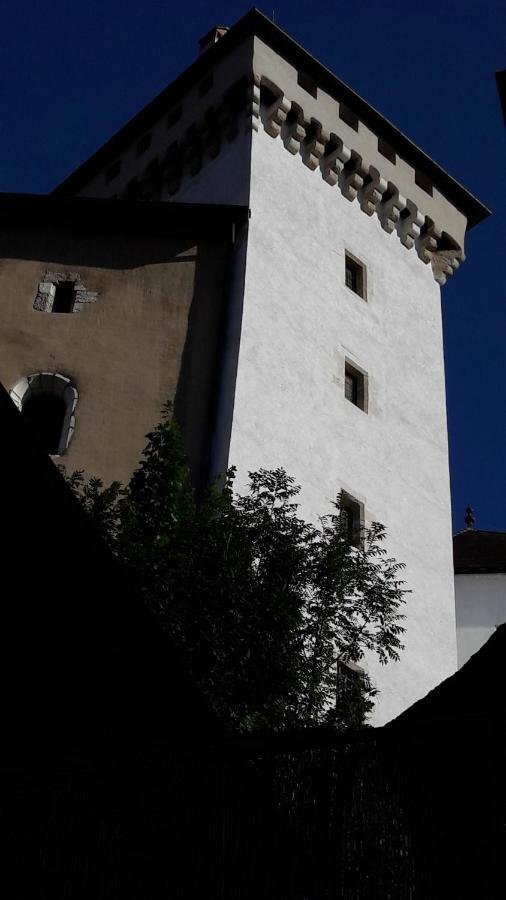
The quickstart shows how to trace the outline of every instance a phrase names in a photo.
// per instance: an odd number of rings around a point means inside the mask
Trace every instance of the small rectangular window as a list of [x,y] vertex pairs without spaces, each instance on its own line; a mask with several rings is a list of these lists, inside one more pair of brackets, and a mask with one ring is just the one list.
[[340,501],[340,514],[345,527],[346,536],[350,544],[354,546],[360,546],[362,541],[363,515],[363,505],[348,493],[342,491]]
[[317,98],[317,85],[315,81],[302,71],[298,71],[297,76],[297,83],[308,93],[315,98]]
[[356,259],[346,252],[345,257],[345,285],[351,290],[362,298],[366,300],[366,278],[365,267]]
[[345,398],[350,402],[365,412],[367,412],[367,376],[361,371],[354,366],[346,359],[345,366]]
[[55,287],[54,297],[51,309],[52,313],[69,313],[73,312],[75,297],[75,286],[74,282],[59,282]]
[[396,154],[392,147],[382,138],[378,138],[378,152],[382,155],[395,165],[396,163]]
[[183,106],[179,105],[172,110],[168,115],[167,120],[167,128],[171,128],[181,119],[182,115],[182,107]]
[[198,87],[198,92],[199,96],[202,96],[208,92],[212,88],[213,84],[213,75],[211,72],[206,78],[201,81]]
[[116,160],[113,164],[108,167],[105,174],[105,179],[107,183],[111,181],[119,175],[121,168],[121,160]]
[[152,137],[151,133],[148,133],[142,137],[138,142],[136,148],[136,157],[141,155],[148,150],[151,145]]
[[356,114],[351,111],[347,106],[340,102],[339,107],[339,115],[340,119],[346,123],[350,127],[354,130],[358,132],[359,120]]
[[419,170],[415,170],[415,183],[431,196],[433,195],[433,187],[432,183],[428,177],[424,173]]

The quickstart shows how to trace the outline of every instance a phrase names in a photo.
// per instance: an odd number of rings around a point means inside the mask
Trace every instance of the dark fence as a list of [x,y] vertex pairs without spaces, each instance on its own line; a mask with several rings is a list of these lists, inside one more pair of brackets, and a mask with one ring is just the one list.
[[162,745],[137,754],[112,751],[107,758],[25,762],[3,767],[1,793],[3,897],[16,898],[133,898],[196,898],[232,900],[308,900],[382,898],[493,898],[505,895],[504,729],[485,716],[370,731],[347,739],[321,732],[266,739],[245,738],[212,745],[176,748]]

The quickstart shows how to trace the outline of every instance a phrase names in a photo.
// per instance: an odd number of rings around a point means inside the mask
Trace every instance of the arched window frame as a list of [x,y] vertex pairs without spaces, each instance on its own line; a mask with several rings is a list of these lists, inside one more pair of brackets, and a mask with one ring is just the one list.
[[21,413],[23,406],[29,398],[38,394],[52,394],[62,398],[65,405],[65,411],[57,454],[51,454],[52,458],[57,458],[65,452],[71,440],[75,427],[75,410],[79,399],[77,390],[71,382],[69,378],[57,372],[40,372],[21,378],[10,391],[10,396]]

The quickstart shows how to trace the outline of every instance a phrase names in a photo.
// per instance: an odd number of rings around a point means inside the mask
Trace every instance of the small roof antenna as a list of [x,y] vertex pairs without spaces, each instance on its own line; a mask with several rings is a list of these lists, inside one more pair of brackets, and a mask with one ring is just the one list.
[[470,530],[474,529],[475,523],[475,517],[474,512],[471,506],[468,506],[466,509],[465,521],[466,529]]

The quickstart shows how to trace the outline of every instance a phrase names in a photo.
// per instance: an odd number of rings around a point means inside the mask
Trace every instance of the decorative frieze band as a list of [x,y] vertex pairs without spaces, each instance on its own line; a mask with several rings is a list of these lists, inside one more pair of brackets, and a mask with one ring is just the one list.
[[207,160],[217,158],[225,142],[232,142],[246,122],[246,130],[258,131],[261,123],[266,133],[275,139],[280,139],[288,152],[300,156],[304,164],[312,171],[319,170],[322,178],[332,187],[337,186],[346,199],[358,202],[362,211],[369,216],[376,214],[384,230],[389,234],[396,232],[402,244],[408,249],[414,248],[423,263],[431,264],[435,280],[442,285],[464,259],[463,250],[452,237],[437,227],[429,216],[423,213],[414,201],[402,195],[395,184],[387,180],[377,167],[364,161],[356,149],[350,147],[335,133],[326,131],[323,123],[312,117],[307,117],[300,105],[290,100],[270,79],[254,74],[250,78],[242,77],[225,92],[218,104],[209,107],[200,122],[192,124],[166,151],[163,157],[152,160],[141,175],[127,185],[125,195],[133,199],[159,199],[165,186],[170,197],[177,193],[185,176],[195,176]]
[[463,250],[453,238],[436,227],[430,218],[422,212],[414,201],[401,195],[396,185],[388,181],[375,166],[366,164],[358,152],[351,147],[347,147],[338,135],[326,132],[322,124],[313,118],[306,117],[300,105],[290,101],[272,81],[259,77],[261,96],[261,118],[265,132],[275,139],[279,137],[288,151],[293,154],[300,154],[303,163],[312,170],[320,169],[322,178],[331,186],[338,185],[343,196],[350,201],[357,200],[363,212],[370,216],[376,213],[384,230],[388,233],[396,232],[402,244],[408,249],[415,247],[419,257],[426,264],[431,263],[435,280],[442,285],[464,259]]

